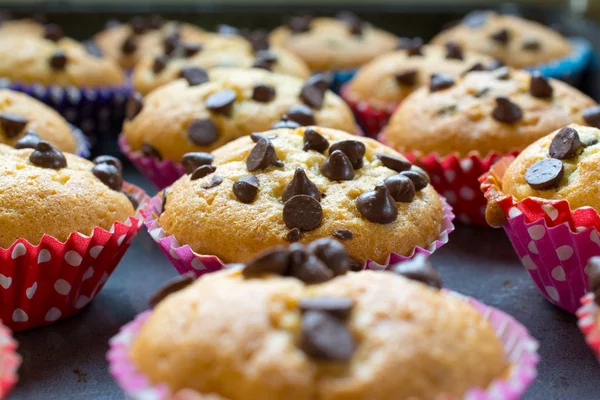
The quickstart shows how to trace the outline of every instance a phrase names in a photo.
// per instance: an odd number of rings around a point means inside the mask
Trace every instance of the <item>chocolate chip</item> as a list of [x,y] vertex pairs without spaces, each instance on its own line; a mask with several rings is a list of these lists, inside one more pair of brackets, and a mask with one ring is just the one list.
[[217,168],[215,166],[209,165],[201,165],[192,172],[190,179],[192,181],[202,178],[215,172]]
[[279,167],[283,167],[283,163],[279,160],[274,147],[268,139],[261,138],[256,144],[248,156],[246,163],[248,171],[252,172],[260,169],[264,169],[272,165]]
[[454,80],[451,76],[439,73],[433,73],[430,78],[430,84],[429,86],[430,92],[434,92],[446,89],[452,87],[454,84]]
[[407,177],[412,181],[416,191],[420,191],[424,189],[430,182],[428,174],[423,170],[419,167],[413,165],[410,170],[399,173]]
[[214,175],[211,179],[211,181],[207,184],[205,184],[201,185],[201,188],[206,189],[210,189],[219,185],[223,182],[223,180],[220,176]]
[[331,180],[341,181],[353,179],[355,175],[353,166],[347,155],[340,150],[333,151],[330,151],[330,154],[319,169],[323,175]]
[[285,202],[292,197],[300,194],[304,194],[312,197],[319,201],[321,200],[321,194],[317,186],[311,181],[309,179],[305,172],[303,168],[297,167],[292,180],[288,184],[284,190],[282,196],[282,200]]
[[165,212],[165,209],[167,201],[169,191],[170,187],[168,187],[163,190],[162,195],[161,210],[161,214]]
[[270,48],[269,37],[269,33],[263,29],[259,29],[243,36],[250,44],[255,52],[267,50]]
[[552,98],[553,94],[553,89],[548,79],[544,77],[537,71],[531,74],[530,87],[530,92],[532,96],[539,98]]
[[62,50],[57,50],[50,56],[49,63],[50,67],[54,70],[62,70],[66,67],[68,60],[66,55],[65,54]]
[[473,29],[478,28],[486,24],[487,18],[487,12],[483,11],[472,11],[462,18],[462,23],[469,27]]
[[276,91],[274,87],[264,84],[257,84],[253,89],[252,99],[258,102],[266,103],[270,102],[274,99],[276,95]]
[[336,275],[342,275],[349,271],[349,256],[345,247],[337,241],[330,238],[324,237],[316,240],[310,243],[307,248],[311,252],[329,268]]
[[507,28],[503,28],[499,30],[490,35],[490,38],[494,41],[504,46],[507,45],[510,40],[510,33]]
[[364,143],[356,140],[344,140],[346,141],[335,142],[329,149],[330,154],[335,151],[338,150],[342,151],[349,159],[354,169],[358,169],[362,168],[363,164],[363,158],[365,154],[366,150]]
[[594,256],[589,259],[586,266],[585,270],[589,278],[589,288],[590,292],[594,293],[595,301],[596,304],[600,305],[600,257]]
[[418,73],[416,69],[413,69],[401,72],[394,75],[396,82],[400,85],[410,86],[414,86],[416,84],[417,78],[417,73]]
[[315,229],[321,224],[323,213],[320,203],[311,196],[301,194],[293,197],[286,201],[283,208],[283,218],[284,222],[289,229],[297,228],[303,231],[310,231]]
[[98,46],[95,41],[91,40],[89,40],[82,42],[84,46],[87,53],[97,58],[101,58],[103,57],[103,53],[101,49]]
[[302,126],[298,123],[294,121],[288,119],[287,115],[283,115],[281,120],[272,125],[270,129],[295,129],[300,127]]
[[536,162],[528,168],[525,174],[525,180],[533,189],[540,190],[546,190],[558,186],[564,174],[564,168],[562,163],[560,160],[552,158],[546,158],[548,159],[543,159]]
[[293,17],[288,20],[287,25],[293,34],[308,32],[310,30],[310,26],[312,21],[312,16],[297,16]]
[[44,38],[53,41],[53,42],[57,42],[62,39],[65,35],[63,30],[59,25],[55,24],[48,24],[44,26]]
[[290,254],[290,264],[289,275],[298,279],[308,284],[313,284],[325,282],[333,278],[334,276],[333,272],[318,258],[302,245],[298,243],[295,243],[289,246]]
[[302,317],[301,340],[300,348],[308,355],[313,358],[326,361],[348,361],[352,356],[356,347],[353,337],[342,321],[338,318],[326,312],[318,311],[306,311]]
[[178,47],[179,45],[180,35],[179,31],[176,30],[166,35],[163,40],[163,45],[164,53],[167,55],[172,55]]
[[351,298],[343,297],[308,297],[301,300],[298,307],[302,312],[313,311],[318,311],[330,314],[340,319],[345,319],[349,317],[354,306],[354,302]]
[[137,116],[141,111],[143,107],[143,95],[138,92],[133,92],[129,97],[126,106],[125,114],[126,116],[126,120],[131,120]]
[[583,110],[582,113],[583,118],[587,124],[593,127],[600,128],[600,106],[592,106]]
[[306,80],[301,89],[300,96],[301,100],[307,105],[312,108],[317,109],[321,109],[323,105],[325,94],[328,88],[328,83],[324,76],[320,74],[315,74]]
[[255,60],[252,66],[254,68],[258,68],[267,70],[271,71],[273,66],[277,61],[277,56],[268,50],[264,50],[257,52]]
[[137,210],[139,206],[139,201],[133,196],[135,195],[126,192],[122,192],[128,199],[131,203],[135,211],[136,210]]
[[237,93],[232,90],[227,89],[214,93],[204,100],[204,104],[206,108],[215,113],[224,115],[229,117],[231,114],[233,106],[237,98]]
[[248,262],[242,270],[242,274],[247,278],[267,273],[271,273],[283,276],[287,274],[290,264],[290,251],[284,246],[276,246],[262,252],[252,260]]
[[301,236],[301,232],[298,228],[294,228],[288,232],[286,236],[286,240],[291,243],[297,242],[300,238]]
[[191,43],[182,43],[178,46],[182,49],[183,56],[186,58],[193,56],[203,50],[203,46],[201,44]]
[[208,146],[218,140],[219,133],[217,127],[212,120],[208,119],[196,119],[191,122],[187,129],[187,135],[190,141],[195,144],[199,146]]
[[149,300],[149,304],[151,309],[155,307],[163,300],[170,295],[183,289],[187,287],[193,283],[196,279],[191,271],[176,278],[159,289],[151,296]]
[[350,263],[349,266],[350,271],[351,271],[355,272],[364,270],[364,268],[363,263],[354,258],[350,257],[349,262]]
[[342,11],[336,15],[336,18],[342,21],[348,25],[349,32],[353,35],[358,36],[362,35],[363,31],[362,26],[363,28],[363,23],[361,19],[353,13],[348,11]]
[[412,164],[408,161],[396,156],[379,153],[376,157],[381,161],[384,166],[397,172],[400,172],[408,170],[411,168]]
[[401,38],[397,45],[397,49],[402,50],[406,50],[408,57],[417,56],[421,56],[423,55],[422,51],[424,43],[420,37],[416,37],[411,39],[409,38]]
[[353,235],[351,231],[346,229],[338,229],[333,232],[332,236],[336,237],[336,238],[344,241],[347,240],[351,240],[353,237]]
[[253,142],[256,143],[262,138],[269,140],[272,140],[277,138],[277,135],[273,134],[263,134],[254,132],[250,134],[250,137]]
[[254,176],[244,176],[237,179],[232,188],[234,194],[238,200],[244,203],[249,203],[253,202],[258,192],[259,186],[258,179]]
[[136,39],[135,36],[130,36],[126,38],[125,38],[121,45],[121,51],[123,54],[130,55],[134,53],[137,49]]
[[488,69],[489,71],[493,71],[500,68],[504,67],[505,65],[502,61],[495,59],[488,65]]
[[165,22],[161,15],[157,14],[152,14],[147,20],[147,26],[152,29],[159,29],[163,26]]
[[28,119],[22,116],[13,113],[5,112],[0,112],[0,127],[1,127],[5,137],[9,138],[13,138],[19,135],[25,128],[28,123]]
[[316,125],[316,121],[313,114],[312,110],[308,107],[302,104],[298,104],[296,105],[292,105],[288,110],[285,115],[287,116],[288,120],[294,121],[303,126]]
[[493,75],[495,79],[502,80],[507,80],[511,78],[511,72],[509,68],[507,67],[502,67],[494,71]]
[[165,55],[159,55],[154,58],[154,59],[152,67],[153,74],[157,74],[163,71],[166,67],[169,61],[169,57]]
[[49,143],[45,141],[41,140],[37,145],[34,151],[30,154],[29,159],[30,162],[35,165],[43,168],[47,168],[58,169],[67,167],[67,162],[62,152],[61,152]]
[[453,41],[449,41],[445,43],[446,53],[446,58],[448,59],[452,59],[463,60],[464,58],[463,51],[461,47],[457,42]]
[[186,80],[190,86],[196,86],[205,83],[209,81],[209,77],[207,71],[201,68],[195,67],[186,66],[188,67],[183,67],[179,75]]
[[512,124],[522,119],[523,115],[520,107],[516,104],[510,101],[507,97],[503,96],[497,96],[496,99],[496,105],[492,113],[493,118],[500,122]]
[[468,69],[463,72],[462,74],[463,76],[469,73],[469,72],[480,71],[484,71],[488,69],[480,62],[476,62],[475,64]]
[[431,287],[439,289],[442,287],[442,282],[438,273],[426,259],[423,255],[418,255],[412,259],[389,266],[388,270],[411,280],[414,280],[425,284]]
[[320,153],[324,153],[329,147],[329,143],[327,139],[321,135],[315,130],[311,128],[307,128],[304,132],[303,141],[303,150],[306,151],[310,150],[314,150]]
[[112,156],[106,155],[102,155],[97,157],[93,160],[93,163],[97,165],[100,164],[108,164],[113,166],[117,168],[120,174],[121,172],[122,174],[123,167],[121,161],[117,158]]
[[157,159],[162,161],[162,157],[159,151],[154,147],[149,144],[145,143],[143,143],[140,150],[142,154],[148,157],[152,157]]
[[529,38],[524,40],[522,46],[523,50],[530,51],[539,51],[541,48],[541,44],[537,39],[531,38]]
[[15,142],[14,147],[18,149],[30,148],[35,149],[40,141],[39,135],[34,131],[32,129],[28,129],[25,134],[25,135]]
[[580,139],[578,132],[574,129],[570,127],[564,127],[554,136],[549,149],[549,156],[560,160],[574,158],[580,149],[584,146]]
[[110,164],[102,163],[94,166],[92,172],[98,179],[111,189],[115,191],[121,191],[122,187],[123,181],[121,174],[118,168]]
[[372,222],[382,224],[386,224],[396,221],[398,214],[398,209],[394,200],[387,189],[385,185],[381,184],[376,186],[374,190],[362,193],[356,200],[356,205],[358,210],[363,217]]
[[146,21],[143,17],[139,16],[136,16],[131,19],[129,23],[133,32],[133,33],[137,35],[145,33],[147,29],[147,25]]
[[390,194],[396,202],[409,202],[413,201],[416,194],[415,186],[412,181],[408,176],[400,174],[396,174],[389,177],[384,180],[384,183]]
[[181,162],[185,169],[186,170],[186,174],[190,174],[195,171],[198,167],[206,165],[211,165],[215,158],[209,153],[203,152],[191,152],[184,155]]

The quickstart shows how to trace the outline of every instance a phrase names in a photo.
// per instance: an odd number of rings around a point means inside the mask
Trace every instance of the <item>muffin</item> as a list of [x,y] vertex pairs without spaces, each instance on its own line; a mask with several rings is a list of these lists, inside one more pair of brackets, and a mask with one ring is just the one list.
[[542,77],[536,73],[501,68],[493,71],[473,71],[460,78],[455,78],[442,74],[432,74],[429,86],[417,90],[403,101],[392,116],[388,125],[380,136],[381,140],[402,152],[411,153],[412,157],[433,176],[432,181],[437,190],[447,197],[457,213],[458,218],[466,222],[485,224],[484,215],[485,201],[479,193],[477,178],[485,172],[500,155],[519,151],[539,138],[572,122],[584,123],[583,111],[594,105],[594,101],[582,93],[562,82]]
[[[320,125],[352,132],[357,130],[351,110],[339,97],[327,90],[327,85],[318,75],[303,82],[297,78],[273,73],[260,69],[240,69],[228,68],[214,69],[208,72],[196,68],[185,70],[185,77],[158,89],[142,99],[134,97],[130,106],[131,112],[123,128],[124,151],[149,178],[160,188],[167,186],[185,172],[181,166],[170,172],[159,160],[168,160],[179,165],[185,153],[210,151],[241,136],[266,130],[281,120],[285,114],[286,122],[280,124],[291,126],[308,125]],[[157,164],[155,169],[151,164],[138,164],[139,157],[144,157]]]
[[581,299],[582,305],[577,311],[578,321],[578,325],[581,331],[584,335],[587,343],[594,352],[596,357],[600,359],[600,313],[597,311],[600,304],[600,257],[592,257],[588,262],[585,271],[589,278],[589,282],[588,289],[590,293],[587,294]]
[[361,124],[368,134],[372,136],[376,136],[387,123],[391,115],[396,108],[406,97],[417,89],[429,84],[429,79],[432,73],[443,73],[456,78],[467,71],[474,69],[486,69],[495,65],[491,58],[469,51],[463,51],[461,47],[449,45],[445,47],[434,45],[424,46],[420,38],[409,39],[404,37],[399,43],[400,48],[396,51],[387,53],[378,57],[361,67],[356,74],[344,87],[341,92],[342,97],[350,104]]
[[[188,174],[178,180],[159,199],[165,200],[157,222],[164,232],[155,238],[173,236],[179,246],[189,247],[195,254],[215,256],[224,263],[246,261],[262,250],[272,246],[293,242],[307,243],[318,238],[335,237],[347,248],[357,267],[374,262],[380,266],[396,259],[410,257],[429,248],[428,254],[444,243],[437,241],[451,230],[449,212],[428,181],[427,173],[412,165],[400,154],[373,140],[354,136],[337,130],[314,126],[291,129],[282,128],[240,138],[209,153],[193,153],[186,155],[184,162]],[[156,229],[147,221],[151,231]]]
[[[26,19],[10,20],[4,20],[0,21],[0,34],[3,36],[13,35],[22,36],[26,35],[37,36],[43,36],[45,31],[45,26],[42,24],[32,19],[24,18]],[[57,25],[51,24],[47,24],[50,26],[55,26]]]

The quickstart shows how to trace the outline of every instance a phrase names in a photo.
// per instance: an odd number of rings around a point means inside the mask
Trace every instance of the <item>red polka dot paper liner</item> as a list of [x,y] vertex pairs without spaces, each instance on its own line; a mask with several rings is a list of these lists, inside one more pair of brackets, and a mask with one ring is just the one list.
[[578,318],[578,325],[585,338],[587,344],[592,349],[598,360],[600,363],[600,327],[598,323],[598,319],[600,315],[598,311],[598,306],[595,302],[593,293],[589,293],[581,298],[581,307],[577,310],[576,314]]
[[[157,218],[161,215],[163,198],[161,192],[151,199],[144,211],[146,217],[145,224],[150,235],[180,274],[191,272],[197,277],[207,273],[221,270],[226,265],[215,255],[202,255],[193,251],[189,245],[181,245],[174,235],[168,235],[161,226]],[[454,230],[453,220],[454,214],[444,198],[440,196],[443,203],[443,216],[440,232],[436,240],[426,248],[416,247],[410,255],[406,256],[393,252],[388,257],[383,265],[370,260],[366,261],[363,267],[378,270],[385,269],[388,265],[412,259],[416,254],[422,254],[427,257],[448,242],[450,233]]]
[[[448,400],[516,400],[520,398],[536,377],[539,358],[537,351],[538,344],[524,327],[508,314],[479,302],[474,299],[450,292],[470,303],[482,316],[489,321],[503,345],[507,361],[511,365],[504,376],[497,378],[486,388],[471,387],[462,397],[444,396],[439,397]],[[138,370],[128,355],[136,337],[145,322],[151,316],[151,311],[146,311],[138,315],[133,321],[122,327],[119,333],[110,340],[110,348],[107,354],[110,372],[119,386],[126,394],[129,399],[136,400],[154,399],[159,400],[179,400],[197,398],[201,394],[185,389],[173,395],[166,384],[153,384],[148,377]],[[186,391],[191,397],[185,396]]]
[[345,84],[340,91],[340,95],[350,107],[363,130],[366,136],[374,138],[379,134],[388,123],[392,115],[400,103],[391,103],[382,108],[376,107],[365,101],[358,101],[350,96],[349,86]]
[[10,330],[0,323],[0,399],[5,397],[18,380],[17,371],[21,363],[21,358],[16,351],[17,347],[17,342],[12,337]]
[[131,244],[143,224],[142,209],[149,200],[144,191],[136,186],[125,183],[123,190],[132,195],[140,204],[135,216],[130,217],[124,222],[115,222],[108,231],[99,227],[95,228],[90,236],[77,232],[72,233],[64,243],[49,235],[45,235],[35,247],[25,239],[19,239],[6,249],[0,248],[0,319],[15,332],[49,324],[77,313],[91,301],[101,289]]
[[496,225],[502,225],[522,263],[543,295],[552,303],[572,313],[580,307],[580,298],[587,292],[588,278],[585,267],[589,258],[593,256],[600,256],[600,217],[594,209],[587,207],[572,210],[566,200],[549,200],[533,197],[517,202],[514,197],[502,193],[501,182],[505,170],[515,157],[514,156],[503,158],[481,177],[481,188],[489,202],[487,211],[490,222]]

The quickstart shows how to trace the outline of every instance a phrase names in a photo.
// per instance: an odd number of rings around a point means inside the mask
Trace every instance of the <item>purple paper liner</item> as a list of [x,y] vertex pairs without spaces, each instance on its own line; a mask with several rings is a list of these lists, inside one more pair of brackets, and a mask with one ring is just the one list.
[[[201,255],[193,251],[189,245],[180,245],[174,235],[167,235],[157,219],[161,212],[163,198],[160,192],[148,202],[144,212],[146,226],[150,235],[180,274],[191,272],[198,277],[205,273],[214,272],[222,269],[225,264],[215,255]],[[443,203],[443,217],[439,236],[427,249],[417,246],[408,257],[394,252],[390,253],[386,261],[383,265],[368,259],[363,266],[364,269],[380,270],[385,269],[388,265],[412,259],[416,254],[422,254],[428,257],[435,251],[448,242],[449,235],[454,229],[453,221],[454,217],[451,206],[447,203],[445,197],[439,196]]]
[[[537,351],[538,343],[529,333],[526,328],[509,315],[497,309],[488,306],[474,299],[449,291],[450,294],[461,297],[475,308],[493,327],[499,340],[502,342],[507,360],[510,365],[505,377],[495,379],[487,388],[471,388],[460,398],[463,400],[518,400],[537,376],[537,366],[539,359]],[[110,372],[121,389],[126,392],[128,398],[136,400],[168,400],[174,397],[166,384],[153,385],[145,375],[137,370],[135,365],[129,358],[129,351],[139,330],[151,314],[151,310],[140,314],[131,322],[122,327],[119,333],[110,340],[107,356]],[[442,396],[445,400],[458,399],[450,396]]]
[[76,150],[75,154],[83,158],[89,158],[91,154],[90,149],[90,143],[88,139],[80,129],[76,127],[69,123],[69,126],[74,137],[76,142]]

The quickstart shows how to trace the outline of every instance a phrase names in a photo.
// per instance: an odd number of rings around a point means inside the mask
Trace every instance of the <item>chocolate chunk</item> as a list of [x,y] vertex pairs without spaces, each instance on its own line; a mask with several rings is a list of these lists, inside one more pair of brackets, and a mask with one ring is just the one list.
[[191,271],[184,274],[176,278],[159,289],[150,297],[149,304],[151,309],[155,307],[163,300],[168,296],[185,288],[193,283],[196,279]]
[[349,317],[354,306],[354,302],[351,298],[343,297],[308,297],[301,300],[298,307],[302,312],[313,311],[321,311],[332,315],[340,319],[345,319]]
[[106,155],[102,155],[97,157],[93,160],[93,163],[97,165],[100,164],[108,164],[113,166],[117,168],[120,174],[121,172],[122,174],[123,167],[121,161],[117,158],[112,156]]
[[462,23],[469,27],[473,29],[478,28],[486,24],[487,18],[487,12],[478,10],[469,13],[462,19]]
[[1,127],[5,137],[9,138],[13,138],[19,135],[25,128],[28,123],[28,119],[20,115],[12,113],[6,112],[0,112],[0,127]]
[[270,141],[262,137],[256,144],[248,156],[246,163],[248,171],[252,172],[260,169],[264,169],[272,165],[278,167],[282,167],[283,163],[279,160],[274,147]]
[[211,181],[207,184],[205,184],[201,185],[201,188],[206,189],[210,189],[219,185],[223,182],[223,180],[220,176],[214,175],[211,179]]
[[507,67],[502,67],[494,71],[493,75],[495,79],[502,80],[507,80],[511,78],[511,72],[509,68]]
[[195,67],[186,66],[188,67],[183,67],[179,75],[186,80],[190,86],[196,86],[205,83],[209,81],[209,77],[207,71],[201,68]]
[[502,96],[498,96],[496,99],[496,105],[492,113],[494,119],[500,122],[511,124],[516,122],[522,119],[523,115],[520,107],[516,104],[510,101],[508,97]]
[[277,138],[277,135],[273,134],[263,134],[254,132],[256,133],[250,133],[250,137],[253,142],[256,143],[262,138],[269,140],[272,140]]
[[214,93],[204,100],[204,104],[206,108],[215,113],[224,115],[230,117],[232,110],[234,104],[237,98],[237,93],[232,90],[227,89]]
[[186,174],[190,174],[195,171],[198,167],[206,165],[211,165],[215,158],[209,153],[203,152],[191,152],[184,155],[181,162],[185,169],[186,170]]
[[412,259],[389,266],[388,270],[409,279],[423,283],[431,287],[439,289],[442,287],[442,282],[438,273],[426,259],[423,255],[417,255]]
[[294,228],[288,232],[286,236],[286,240],[291,243],[297,242],[300,238],[301,236],[301,232],[298,228]]
[[424,189],[428,185],[430,180],[428,175],[425,171],[418,167],[413,165],[410,170],[401,172],[400,174],[406,176],[412,181],[416,191],[420,191]]
[[296,105],[292,105],[288,110],[286,114],[285,114],[289,120],[297,122],[301,126],[316,125],[316,121],[313,114],[312,110],[308,107],[302,104],[298,104]]
[[59,25],[55,24],[48,24],[44,26],[44,38],[53,41],[53,42],[57,42],[62,39],[65,35],[63,30]]
[[424,43],[420,37],[416,37],[411,39],[409,38],[401,38],[397,45],[397,49],[402,50],[406,50],[408,57],[417,56],[421,56],[423,55],[422,51]]
[[328,88],[328,82],[322,74],[315,74],[306,80],[301,89],[300,96],[301,100],[307,105],[312,108],[317,109],[321,109],[323,105],[325,94]]
[[372,222],[382,224],[386,224],[396,221],[398,214],[398,209],[394,200],[387,189],[385,185],[381,184],[376,186],[374,190],[362,193],[356,200],[356,205],[358,210],[363,217]]
[[87,40],[87,41],[82,42],[88,54],[89,54],[97,58],[102,58],[103,56],[103,52],[98,46],[95,41],[91,40]]
[[325,282],[333,278],[334,276],[333,272],[318,258],[302,245],[298,243],[296,243],[289,246],[290,254],[290,264],[289,275],[294,277],[308,284],[313,284]]
[[461,47],[457,42],[453,41],[449,41],[445,43],[446,53],[446,58],[448,59],[452,59],[463,60],[464,58],[463,51]]
[[61,152],[46,141],[40,140],[35,149],[29,156],[29,161],[33,164],[40,167],[45,168],[59,169],[67,167],[67,162],[62,152]]
[[320,168],[321,173],[331,180],[342,181],[347,180],[351,180],[355,177],[354,169],[350,160],[341,150],[329,151],[331,152]]
[[397,172],[400,172],[408,170],[411,168],[412,164],[408,161],[396,156],[379,153],[376,157],[381,161],[384,166]]
[[528,168],[525,174],[525,180],[533,189],[540,190],[546,190],[558,186],[564,174],[564,168],[561,160],[551,158],[543,159],[536,162]]
[[363,30],[362,29],[363,22],[358,16],[351,12],[347,11],[344,11],[337,13],[336,18],[342,21],[348,25],[349,32],[353,35],[358,36],[362,35]]
[[452,87],[454,84],[454,80],[451,76],[439,73],[432,73],[430,79],[430,83],[429,88],[431,93],[438,91],[446,89]]
[[347,156],[351,163],[354,169],[358,169],[362,168],[363,164],[363,158],[365,154],[366,150],[364,143],[356,140],[344,140],[346,141],[335,142],[329,149],[330,156],[336,150],[341,151]]
[[351,231],[346,229],[338,229],[333,232],[332,236],[336,237],[337,239],[345,241],[346,240],[350,240],[354,237]]
[[137,210],[139,206],[139,201],[131,194],[126,192],[122,192],[128,199],[131,203],[135,211],[136,210]]
[[191,122],[187,129],[187,135],[190,141],[194,144],[200,146],[208,146],[212,144],[218,140],[219,133],[217,127],[212,120],[208,119],[196,119]]
[[553,94],[553,89],[551,85],[549,80],[536,71],[531,74],[530,87],[530,92],[532,96],[539,98],[552,98]]
[[306,354],[315,359],[327,361],[347,361],[351,359],[356,347],[353,337],[342,321],[338,318],[326,312],[318,311],[308,311],[303,314],[302,320],[301,337],[301,342],[300,347]]
[[463,72],[462,74],[463,76],[469,73],[469,72],[480,71],[484,71],[488,69],[480,62],[476,62],[475,64],[468,69]]
[[67,57],[63,51],[61,50],[57,50],[50,56],[49,63],[50,67],[54,70],[61,70],[65,69],[66,66],[68,61]]
[[350,257],[350,271],[351,271],[355,272],[364,270],[364,268],[363,263],[354,258]]
[[201,44],[193,43],[180,43],[178,48],[181,48],[183,57],[187,58],[193,56],[203,50],[203,46]]
[[172,55],[179,46],[180,35],[179,31],[175,30],[166,35],[163,40],[163,47],[165,55]]
[[574,129],[568,126],[563,128],[554,136],[549,149],[549,153],[550,157],[561,160],[568,159],[575,157],[580,149],[584,146],[580,139],[578,132]]
[[217,168],[215,166],[209,165],[201,165],[192,172],[190,179],[192,181],[203,178],[204,177],[215,172]]
[[528,39],[523,40],[522,49],[528,51],[539,51],[541,48],[541,43],[536,39],[532,38],[528,38]]
[[152,67],[153,74],[157,74],[163,71],[166,67],[169,61],[169,57],[165,55],[159,55],[154,58],[154,59]]
[[120,170],[116,166],[109,164],[105,163],[101,163],[93,166],[92,172],[98,179],[111,189],[115,191],[121,191],[122,187],[123,181]]
[[310,26],[312,21],[312,17],[307,15],[303,16],[295,16],[289,19],[287,23],[288,28],[290,29],[293,34],[297,34],[307,32],[310,30]]
[[138,35],[141,34],[145,33],[148,27],[146,21],[143,17],[139,16],[136,16],[131,19],[129,23],[134,34]]
[[394,75],[396,82],[400,85],[410,86],[414,86],[416,84],[417,78],[417,73],[418,73],[416,69],[411,69],[409,70],[397,73]]
[[505,28],[503,28],[499,30],[490,35],[490,37],[493,41],[498,43],[499,44],[504,46],[507,45],[510,40],[511,34],[510,36],[510,32]]
[[595,301],[596,304],[600,305],[600,257],[594,256],[589,259],[585,269],[589,277],[589,288],[590,292],[594,293]]
[[270,102],[274,99],[276,95],[276,91],[274,87],[264,84],[257,84],[253,89],[252,99],[258,102],[266,103]]
[[345,247],[337,241],[326,237],[315,240],[308,245],[308,250],[314,254],[318,258],[336,275],[342,275],[349,271],[349,256]]
[[265,50],[257,52],[255,60],[252,66],[253,68],[257,68],[264,69],[270,71],[272,70],[272,68],[277,61],[277,56],[268,50]]
[[281,120],[277,122],[270,127],[270,129],[295,129],[300,127],[302,126],[298,123],[294,121],[288,119],[287,115],[283,115]]
[[154,147],[146,143],[143,143],[140,150],[142,154],[148,157],[152,157],[157,159],[162,161],[162,157],[159,151]]
[[408,176],[401,174],[397,174],[389,177],[384,180],[384,183],[390,194],[396,202],[412,202],[416,194],[415,186],[412,181]]
[[587,124],[593,127],[600,128],[600,106],[592,106],[583,110],[582,114],[583,118]]
[[255,52],[264,51],[270,48],[269,38],[269,34],[266,30],[262,29],[258,29],[250,33],[251,34],[244,35],[245,39],[249,42]]
[[488,65],[488,69],[489,71],[493,71],[499,68],[501,68],[505,66],[505,65],[502,61],[495,59]]
[[225,24],[218,24],[217,27],[216,31],[219,35],[230,36],[234,36],[241,35],[241,33],[240,29],[234,26],[229,25]]
[[303,168],[297,167],[293,178],[290,182],[286,187],[282,195],[282,200],[285,202],[292,197],[300,194],[304,194],[312,197],[319,201],[321,200],[321,194],[319,190],[315,184],[307,177],[306,173]]
[[287,274],[290,266],[290,253],[286,246],[276,246],[262,252],[252,260],[248,262],[242,270],[242,274],[247,278],[267,273],[271,273],[283,276]]
[[161,15],[157,14],[153,14],[148,18],[146,22],[148,27],[151,29],[159,29],[163,26],[165,22]]
[[28,129],[25,134],[25,135],[15,142],[14,147],[18,149],[30,148],[35,149],[40,141],[39,135],[34,131],[32,129]]
[[297,228],[303,231],[310,231],[315,229],[321,224],[323,213],[320,203],[311,196],[301,194],[303,195],[296,195],[285,202],[283,209],[283,218],[284,222],[289,229]]
[[329,147],[329,143],[327,139],[321,135],[315,130],[311,128],[307,128],[304,132],[303,143],[303,150],[306,151],[310,150],[314,150],[320,153],[324,153]]
[[253,202],[258,192],[259,186],[258,179],[254,176],[244,176],[237,179],[232,188],[234,194],[238,200],[244,203],[249,203]]
[[126,120],[131,120],[137,116],[141,111],[143,107],[143,95],[138,92],[133,92],[129,97],[128,101],[126,105],[125,116],[126,114]]
[[130,55],[134,53],[137,49],[136,39],[135,36],[130,36],[126,38],[125,38],[121,45],[121,52],[126,55]]

